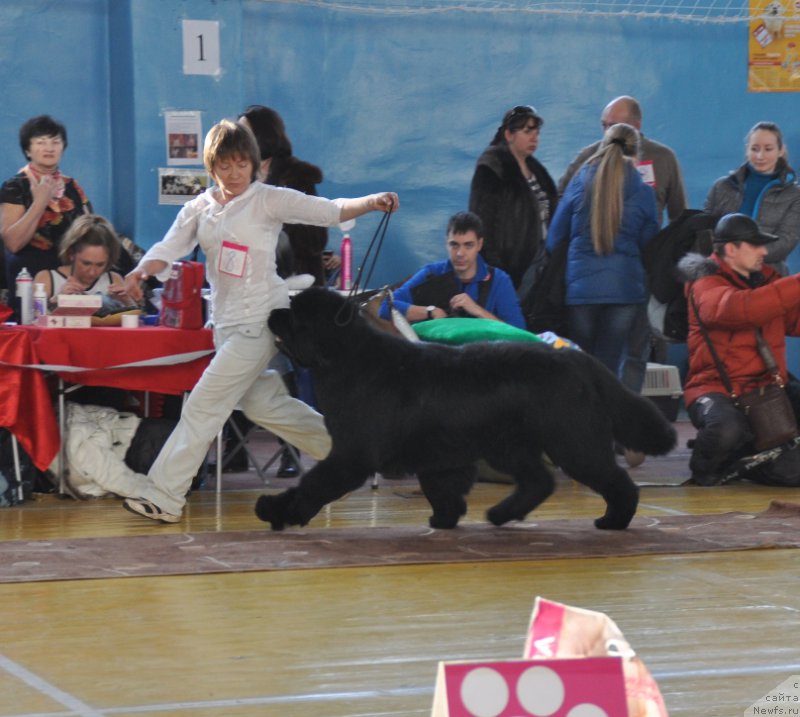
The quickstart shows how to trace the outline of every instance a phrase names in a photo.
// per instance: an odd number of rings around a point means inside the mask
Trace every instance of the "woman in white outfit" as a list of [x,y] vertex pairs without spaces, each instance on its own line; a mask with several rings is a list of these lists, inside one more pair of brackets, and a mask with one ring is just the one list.
[[272,309],[289,306],[288,290],[276,271],[276,245],[283,222],[331,226],[373,211],[395,211],[399,205],[397,194],[386,192],[358,198],[331,200],[257,182],[260,151],[250,129],[225,119],[210,130],[204,144],[204,164],[216,184],[183,207],[166,236],[146,253],[138,265],[124,280],[129,292],[137,299],[141,294],[141,282],[152,274],[163,281],[168,278],[172,262],[187,255],[199,244],[206,257],[206,272],[211,291],[216,354],[186,402],[178,424],[146,476],[142,476],[139,497],[126,499],[123,506],[132,512],[164,523],[179,523],[190,484],[211,443],[234,408],[239,406],[251,420],[319,460],[327,455],[331,444],[321,416],[307,405],[289,395],[279,374],[265,369],[278,349],[265,323]]

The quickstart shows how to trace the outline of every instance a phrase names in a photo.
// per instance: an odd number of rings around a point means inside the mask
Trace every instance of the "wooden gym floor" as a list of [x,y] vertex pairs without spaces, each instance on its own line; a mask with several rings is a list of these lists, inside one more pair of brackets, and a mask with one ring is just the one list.
[[[437,663],[442,660],[520,657],[535,595],[609,614],[658,680],[671,717],[734,717],[800,670],[800,643],[798,639],[800,552],[792,550],[753,550],[740,552],[636,557],[335,569],[0,584],[0,717],[118,717],[182,715],[205,717],[410,717],[430,714]],[[47,540],[91,536],[151,535],[161,532],[251,530],[262,526],[252,514],[254,499],[264,490],[253,472],[226,477],[221,499],[209,488],[193,493],[184,522],[177,526],[156,525],[125,512],[116,498],[77,503],[48,495],[0,513],[0,540]],[[323,511],[311,525],[332,527],[425,524],[429,509],[410,481],[381,481],[374,491],[368,485]],[[764,510],[773,497],[800,503],[800,489],[776,489],[743,483],[709,489],[671,486],[643,488],[640,513],[660,515]],[[602,512],[601,500],[580,486],[562,480],[555,495],[536,513],[537,518],[594,517]],[[483,512],[510,487],[480,482],[472,493],[467,521],[483,521]],[[261,455],[269,455],[276,446],[262,438]],[[268,491],[282,488],[287,482],[271,478]]]

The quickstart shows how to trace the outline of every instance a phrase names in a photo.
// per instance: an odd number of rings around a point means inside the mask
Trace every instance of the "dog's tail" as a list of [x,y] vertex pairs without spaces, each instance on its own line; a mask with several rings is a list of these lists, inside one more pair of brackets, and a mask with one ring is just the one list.
[[597,384],[602,399],[611,412],[612,427],[614,439],[625,448],[654,456],[667,454],[674,449],[677,443],[677,431],[653,402],[629,390],[609,371],[603,366],[602,377]]

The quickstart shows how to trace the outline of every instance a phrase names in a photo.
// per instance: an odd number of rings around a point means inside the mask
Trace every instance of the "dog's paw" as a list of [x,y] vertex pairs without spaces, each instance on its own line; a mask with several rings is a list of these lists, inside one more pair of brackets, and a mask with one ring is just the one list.
[[305,526],[316,514],[321,506],[309,501],[295,488],[290,488],[277,495],[263,495],[258,498],[255,507],[255,513],[258,518],[271,524],[272,530],[279,531],[288,526]]
[[499,527],[513,520],[523,520],[525,516],[518,517],[511,515],[507,510],[500,506],[493,506],[487,510],[486,515],[487,520],[494,525]]
[[602,530],[623,530],[627,528],[631,521],[633,516],[627,519],[611,518],[606,515],[595,520],[594,523],[595,527]]
[[635,515],[638,505],[638,490],[634,485],[632,490],[625,490],[612,497],[607,497],[607,504],[605,514],[594,521],[595,528],[606,530],[623,530],[628,527]]
[[429,517],[429,527],[436,529],[452,529],[457,527],[459,516],[447,516],[439,514],[434,514]]
[[255,506],[255,514],[261,520],[270,524],[273,531],[279,531],[283,530],[286,524],[285,515],[285,505],[279,501],[282,496],[262,495],[257,500]]

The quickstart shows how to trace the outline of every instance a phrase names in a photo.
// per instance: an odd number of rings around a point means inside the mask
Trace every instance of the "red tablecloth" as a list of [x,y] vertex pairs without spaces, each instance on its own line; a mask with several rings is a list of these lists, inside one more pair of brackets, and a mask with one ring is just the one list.
[[[213,351],[213,339],[211,330],[185,330],[162,327],[143,327],[131,329],[116,327],[96,327],[84,329],[67,329],[32,327],[21,327],[31,336],[34,352],[40,364],[93,369],[85,372],[55,371],[67,381],[84,385],[113,387],[170,394],[179,394],[192,389],[211,359],[211,353],[191,359],[193,353]],[[125,368],[108,368],[139,362],[155,361],[159,359],[169,362],[162,365],[140,366]]]
[[[84,329],[65,329],[26,326],[0,328],[0,399],[0,425],[8,426],[40,469],[48,468],[58,450],[59,438],[52,407],[41,370],[20,368],[26,365],[37,365],[55,372],[68,383],[172,394],[179,394],[192,389],[211,359],[213,348],[212,332],[208,330],[184,330],[161,327],[143,327],[131,329],[116,327],[96,327]],[[139,362],[161,364],[112,368]],[[68,369],[75,367],[89,369],[77,372]]]
[[[4,365],[0,365],[0,426],[6,427],[14,434],[37,468],[44,471],[49,467],[58,451],[60,443],[58,427],[49,391],[44,374],[39,371]],[[30,339],[24,332],[0,329],[0,358],[10,364],[24,365],[36,362]]]

